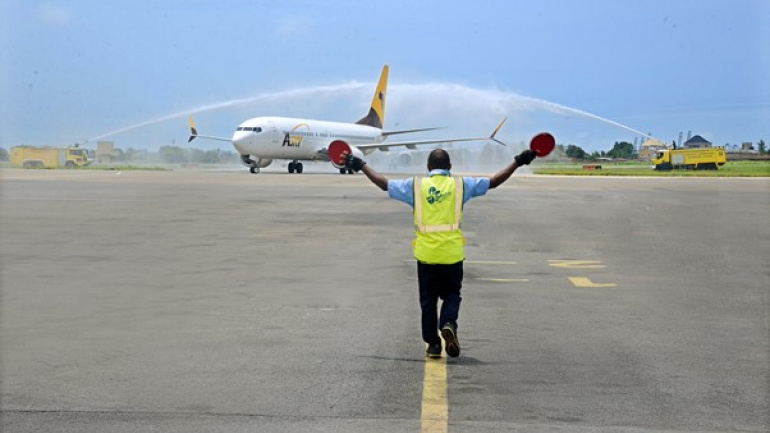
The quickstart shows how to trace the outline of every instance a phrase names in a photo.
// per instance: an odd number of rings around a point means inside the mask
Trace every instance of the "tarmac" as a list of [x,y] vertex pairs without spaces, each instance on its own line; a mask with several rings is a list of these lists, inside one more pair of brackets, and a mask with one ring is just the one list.
[[505,185],[467,203],[465,212],[466,264],[459,332],[461,356],[426,361],[420,329],[415,260],[411,258],[412,216],[408,205],[390,199],[362,175],[194,170],[163,171],[27,170],[0,170],[0,393],[0,430],[6,432],[431,432],[766,432],[770,427],[770,224],[770,179],[551,177],[515,174]]

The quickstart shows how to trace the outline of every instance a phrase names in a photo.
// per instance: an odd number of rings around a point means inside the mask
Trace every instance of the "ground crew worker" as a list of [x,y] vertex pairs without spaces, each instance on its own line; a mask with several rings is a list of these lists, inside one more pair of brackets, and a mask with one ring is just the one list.
[[[533,150],[526,150],[515,157],[513,162],[491,177],[471,177],[453,178],[450,174],[451,165],[449,155],[444,149],[435,149],[429,155],[427,165],[429,173],[427,177],[390,180],[367,165],[362,159],[345,153],[345,167],[357,171],[362,170],[369,180],[388,193],[391,198],[407,203],[413,207],[416,239],[413,243],[413,250],[417,265],[419,293],[422,316],[422,338],[427,344],[426,355],[432,358],[441,358],[442,348],[440,335],[444,339],[447,356],[459,357],[460,345],[457,334],[463,272],[464,248],[465,241],[461,229],[464,203],[474,197],[485,195],[488,189],[497,187],[508,179],[518,167],[529,164],[537,156]],[[442,302],[439,318],[437,308],[439,298]]]

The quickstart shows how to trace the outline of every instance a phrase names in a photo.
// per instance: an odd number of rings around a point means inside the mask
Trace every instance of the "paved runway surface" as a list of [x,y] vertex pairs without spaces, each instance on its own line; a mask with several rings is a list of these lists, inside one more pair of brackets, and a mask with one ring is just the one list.
[[761,432],[770,429],[770,318],[768,288],[770,179],[619,178],[569,178],[518,176],[466,206],[467,258],[459,334],[463,353],[457,358],[426,362],[420,334],[415,265],[411,258],[412,220],[410,207],[390,199],[360,175],[209,172],[1,171],[0,262],[2,269],[0,430],[11,432],[223,432],[246,431],[275,432],[326,431],[343,432]]

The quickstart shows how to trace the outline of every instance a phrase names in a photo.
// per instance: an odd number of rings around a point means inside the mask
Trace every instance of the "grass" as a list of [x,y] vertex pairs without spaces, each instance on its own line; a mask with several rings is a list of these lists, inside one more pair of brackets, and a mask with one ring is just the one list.
[[[770,161],[728,161],[724,166],[715,171],[707,170],[674,170],[666,172],[654,171],[650,163],[628,162],[608,163],[604,162],[598,163],[587,162],[581,163],[552,163],[536,164],[532,166],[535,174],[574,176],[645,176],[668,177],[770,177]],[[582,167],[585,165],[600,165],[602,169],[592,170],[587,170]]]

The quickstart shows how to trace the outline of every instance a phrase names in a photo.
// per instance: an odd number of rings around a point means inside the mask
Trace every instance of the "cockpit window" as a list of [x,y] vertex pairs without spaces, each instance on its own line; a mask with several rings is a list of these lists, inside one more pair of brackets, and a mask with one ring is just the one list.
[[243,127],[239,127],[238,126],[237,131],[241,131],[245,129]]
[[237,131],[252,131],[256,133],[258,133],[262,131],[262,128],[260,127],[239,127],[238,126]]

